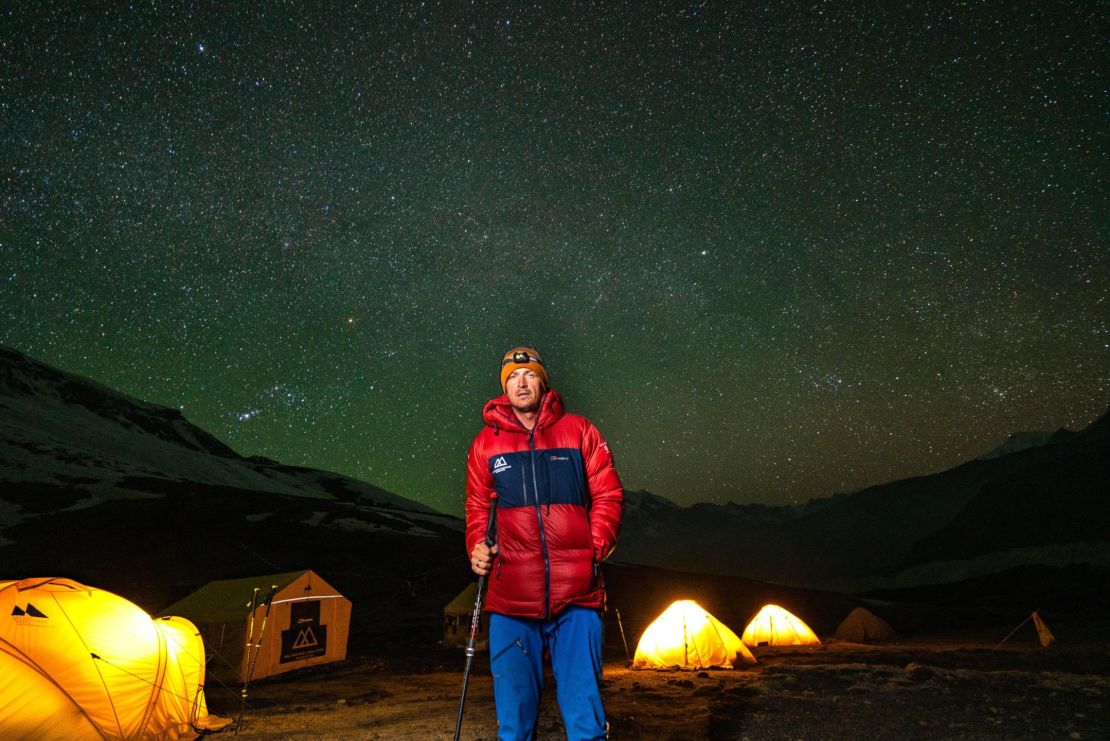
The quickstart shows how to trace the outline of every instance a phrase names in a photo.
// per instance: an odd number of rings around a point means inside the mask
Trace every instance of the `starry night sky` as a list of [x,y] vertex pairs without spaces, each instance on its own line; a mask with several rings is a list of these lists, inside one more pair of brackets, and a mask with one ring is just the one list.
[[501,352],[519,342],[538,346],[569,409],[590,416],[611,443],[626,488],[645,488],[679,502],[793,502],[950,467],[1000,444],[1012,431],[1085,426],[1109,406],[1107,13],[1100,2],[932,3],[888,10],[841,2],[732,3],[366,3],[26,2],[0,15],[0,342],[143,399],[173,407],[241,452],[345,473],[454,514],[461,513],[465,456],[484,402],[497,392]]

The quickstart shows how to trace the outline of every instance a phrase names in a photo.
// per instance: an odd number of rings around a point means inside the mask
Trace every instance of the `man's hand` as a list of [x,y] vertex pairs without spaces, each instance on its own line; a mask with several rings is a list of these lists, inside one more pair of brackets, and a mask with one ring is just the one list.
[[473,548],[470,559],[470,563],[472,571],[480,576],[484,576],[489,574],[492,566],[492,561],[498,550],[496,543],[492,548],[483,542],[480,542]]

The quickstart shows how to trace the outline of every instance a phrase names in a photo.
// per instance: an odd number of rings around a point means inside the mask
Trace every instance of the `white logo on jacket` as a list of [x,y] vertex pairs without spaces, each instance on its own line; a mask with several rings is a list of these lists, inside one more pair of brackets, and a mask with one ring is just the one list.
[[502,456],[495,459],[493,466],[493,473],[496,474],[500,473],[511,468],[511,465],[506,462],[505,458]]

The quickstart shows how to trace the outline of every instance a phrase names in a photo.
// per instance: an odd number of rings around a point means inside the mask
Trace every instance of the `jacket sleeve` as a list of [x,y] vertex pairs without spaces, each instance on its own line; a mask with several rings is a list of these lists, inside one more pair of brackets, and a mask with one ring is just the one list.
[[467,463],[465,514],[465,544],[468,557],[475,545],[484,540],[489,516],[489,507],[494,494],[493,477],[489,470],[487,460],[481,455],[479,442],[481,435],[480,433],[472,443],[468,454]]
[[614,549],[619,535],[623,508],[623,487],[615,468],[612,455],[607,444],[595,426],[588,422],[583,437],[582,451],[586,470],[590,501],[590,526],[595,556],[600,561],[608,557]]

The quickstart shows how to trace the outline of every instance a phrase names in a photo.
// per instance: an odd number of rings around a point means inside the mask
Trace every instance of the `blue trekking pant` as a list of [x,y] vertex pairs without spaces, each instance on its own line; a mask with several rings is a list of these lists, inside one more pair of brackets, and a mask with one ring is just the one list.
[[549,620],[512,617],[494,613],[490,615],[489,642],[496,710],[500,741],[534,741],[544,676],[543,669],[544,648],[549,650],[557,691],[557,698],[569,741],[598,741],[606,738],[606,723],[599,690],[601,670],[601,615],[596,609],[572,606]]

